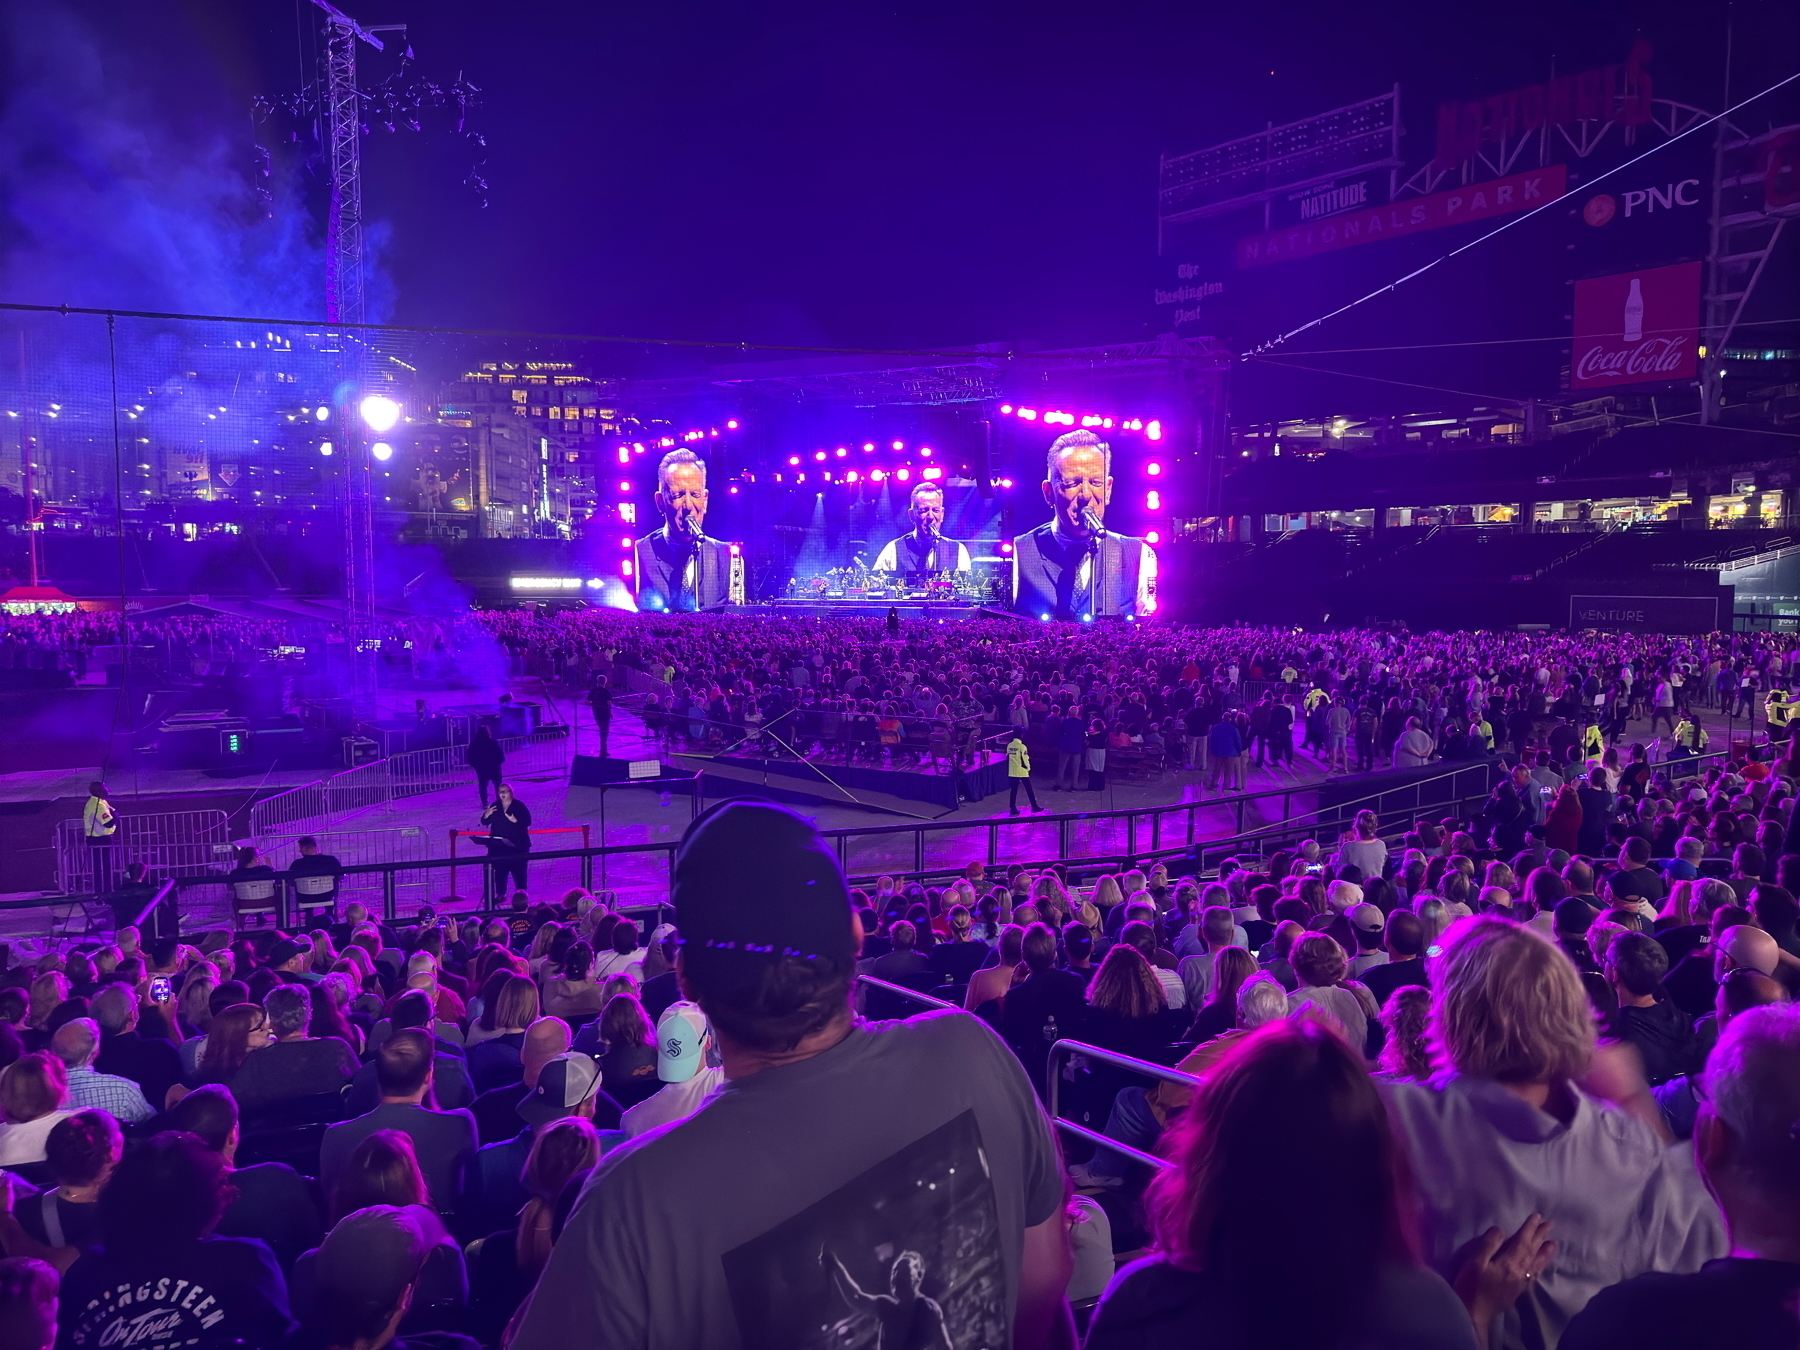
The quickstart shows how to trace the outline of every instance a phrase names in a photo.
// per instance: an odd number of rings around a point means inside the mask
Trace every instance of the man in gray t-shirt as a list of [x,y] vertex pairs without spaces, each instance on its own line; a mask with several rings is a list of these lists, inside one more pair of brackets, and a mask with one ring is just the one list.
[[683,990],[709,1015],[727,1082],[690,1117],[631,1140],[602,1159],[579,1200],[528,1305],[512,1350],[562,1350],[570,1344],[699,1350],[871,1345],[884,1350],[1075,1345],[1064,1297],[1069,1268],[1060,1161],[1047,1121],[1017,1061],[982,1021],[947,1011],[890,1023],[856,1023],[848,999],[858,939],[841,873],[806,821],[767,803],[729,802],[695,821],[677,859],[675,890]]

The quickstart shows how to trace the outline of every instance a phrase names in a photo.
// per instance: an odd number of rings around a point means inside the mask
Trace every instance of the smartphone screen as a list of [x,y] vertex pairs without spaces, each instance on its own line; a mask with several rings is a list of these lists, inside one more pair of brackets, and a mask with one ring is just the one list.
[[168,1001],[172,996],[172,982],[169,977],[160,976],[150,979],[149,992],[151,1001],[159,1003]]

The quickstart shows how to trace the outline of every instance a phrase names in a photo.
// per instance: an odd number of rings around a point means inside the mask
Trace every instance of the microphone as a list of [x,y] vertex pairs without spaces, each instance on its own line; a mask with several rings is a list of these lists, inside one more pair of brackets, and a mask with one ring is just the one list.
[[704,538],[702,526],[693,514],[687,514],[680,517],[681,526],[684,533],[694,539]]
[[1099,516],[1090,505],[1084,504],[1080,508],[1079,515],[1083,528],[1096,537],[1103,536],[1106,532],[1103,522]]

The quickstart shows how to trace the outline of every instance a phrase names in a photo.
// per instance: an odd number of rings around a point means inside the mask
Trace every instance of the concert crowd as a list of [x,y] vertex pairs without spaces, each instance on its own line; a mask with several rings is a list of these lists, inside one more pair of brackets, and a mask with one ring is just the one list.
[[[1343,835],[1196,873],[1188,859],[1098,875],[1064,864],[850,884],[804,820],[770,803],[729,803],[698,819],[681,847],[666,907],[624,914],[587,892],[513,898],[498,914],[377,921],[355,904],[311,929],[144,940],[136,931],[6,953],[0,976],[0,1315],[31,1346],[493,1347],[823,1345],[1652,1347],[1800,1342],[1800,834],[1784,707],[1795,647],[1783,638],[1037,627],[1008,621],[910,625],[502,612],[466,620],[509,650],[514,670],[643,699],[738,700],[777,717],[790,700],[930,703],[1051,736],[1068,711],[1192,744],[1191,716],[1247,730],[1237,754],[1290,752],[1324,709],[1318,755],[1412,757],[1503,754],[1492,796],[1476,810],[1387,828],[1366,812]],[[1720,756],[1681,732],[1747,719],[1770,743]],[[301,645],[304,633],[239,628],[243,648]],[[1614,745],[1645,717],[1669,754]],[[467,643],[469,626],[411,639]]]

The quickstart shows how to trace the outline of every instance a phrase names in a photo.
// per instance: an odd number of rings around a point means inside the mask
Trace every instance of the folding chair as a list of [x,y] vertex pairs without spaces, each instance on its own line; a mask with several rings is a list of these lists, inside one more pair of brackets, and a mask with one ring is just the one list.
[[237,918],[241,919],[248,915],[274,915],[276,911],[277,881],[266,878],[257,878],[232,883],[234,913]]

